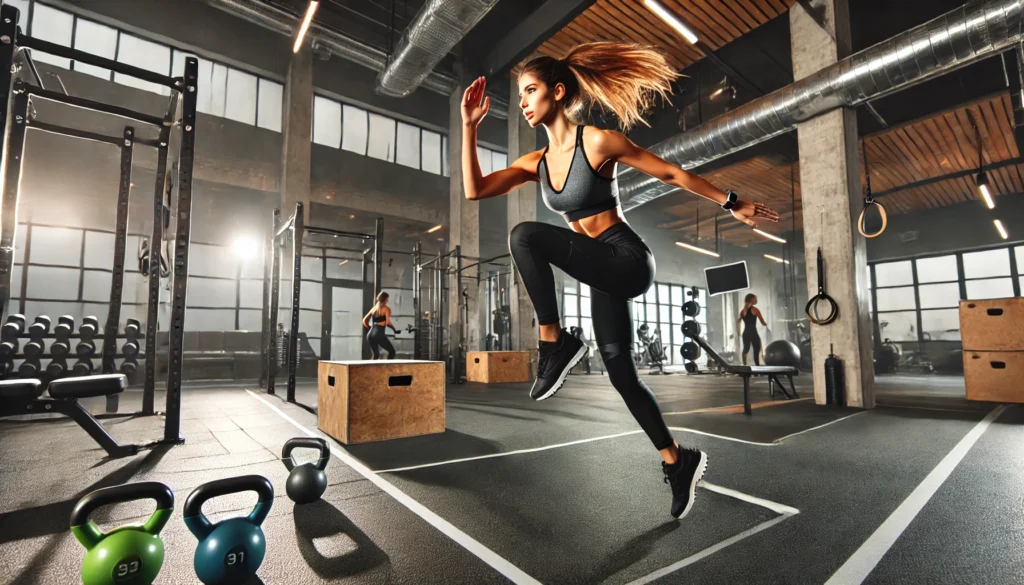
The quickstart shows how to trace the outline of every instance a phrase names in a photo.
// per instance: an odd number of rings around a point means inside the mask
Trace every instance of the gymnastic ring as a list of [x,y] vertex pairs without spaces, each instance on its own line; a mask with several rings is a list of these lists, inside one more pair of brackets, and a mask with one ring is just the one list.
[[[819,294],[810,299],[805,307],[805,312],[810,322],[819,325],[828,325],[835,321],[838,317],[839,312],[837,302],[826,294]],[[816,304],[823,301],[829,303],[830,307],[830,312],[826,318],[822,319],[817,317]]]
[[[874,238],[879,236],[886,231],[887,223],[887,214],[883,205],[873,200],[866,203],[860,214],[858,221],[858,230],[861,235],[867,238]],[[873,205],[878,207],[882,222],[881,228],[876,232],[872,234],[865,233],[864,225],[865,215],[867,210]]]

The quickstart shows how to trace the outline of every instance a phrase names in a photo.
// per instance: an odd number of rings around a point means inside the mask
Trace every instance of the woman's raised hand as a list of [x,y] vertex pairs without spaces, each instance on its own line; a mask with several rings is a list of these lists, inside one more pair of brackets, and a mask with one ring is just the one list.
[[483,120],[489,110],[490,104],[490,97],[485,97],[486,85],[486,81],[484,77],[479,77],[467,88],[464,94],[462,102],[462,117],[465,125],[475,127]]

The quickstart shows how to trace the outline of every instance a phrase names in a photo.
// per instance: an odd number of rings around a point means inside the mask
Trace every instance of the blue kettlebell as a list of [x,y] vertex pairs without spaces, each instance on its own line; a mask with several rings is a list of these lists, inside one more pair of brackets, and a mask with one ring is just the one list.
[[[186,500],[183,511],[185,524],[199,542],[194,557],[194,568],[197,576],[205,585],[242,585],[257,572],[265,556],[266,544],[261,525],[268,515],[274,500],[274,490],[270,480],[256,474],[218,480],[198,486]],[[246,517],[230,518],[213,524],[202,512],[202,505],[211,498],[238,493],[253,490],[258,494],[258,501],[252,512]]]
[[[286,467],[290,473],[286,483],[286,493],[296,504],[307,504],[317,501],[323,494],[327,487],[327,479],[325,470],[330,458],[330,450],[325,440],[321,438],[307,437],[289,439],[285,444],[282,451],[282,458]],[[319,459],[315,464],[307,462],[296,466],[291,454],[295,448],[310,448],[319,450]]]

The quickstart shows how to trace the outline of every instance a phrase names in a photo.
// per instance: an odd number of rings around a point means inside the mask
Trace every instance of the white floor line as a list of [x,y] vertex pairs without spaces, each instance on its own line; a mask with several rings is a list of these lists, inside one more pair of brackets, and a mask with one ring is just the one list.
[[865,410],[823,424],[815,427],[787,435],[781,438],[776,439],[776,443],[780,443],[789,438],[802,434],[817,430],[842,421],[847,420],[855,416],[869,412]]
[[[717,411],[723,411],[744,406],[741,404],[732,404],[715,407],[710,407],[684,411],[663,412],[663,415],[681,415],[690,414],[713,413]],[[804,401],[813,400],[813,396],[782,401],[775,400],[751,405],[753,409],[770,408],[776,406],[780,406]]]
[[758,446],[773,447],[779,446],[777,443],[767,443],[747,441],[742,439],[714,434],[683,427],[669,426],[668,429],[701,435],[724,440]]
[[982,410],[960,409],[949,408],[930,407],[907,405],[885,404],[880,403],[876,405],[880,408],[896,408],[918,410],[941,411],[948,412],[971,413],[978,413],[985,412]]
[[[379,476],[349,454],[335,447],[329,443],[332,454],[411,511],[516,584],[533,585],[542,585],[538,581],[448,522]],[[320,436],[302,425],[265,399],[250,390],[245,390],[254,398],[262,403],[309,436],[316,437]]]
[[956,467],[995,419],[1006,409],[1005,404],[994,409],[967,434],[883,523],[832,576],[824,585],[859,585],[864,581]]
[[495,458],[519,454],[538,452],[548,450],[591,442],[616,438],[636,434],[642,433],[642,430],[638,430],[609,435],[583,439],[569,442],[507,452],[496,453],[485,455],[449,460],[405,467],[380,470],[374,472],[379,474],[399,472],[432,467],[451,464],[486,459]]
[[795,515],[801,513],[798,509],[744,493],[728,488],[709,483],[705,481],[701,481],[698,485],[705,489],[755,505],[768,509],[782,515]]
[[736,543],[746,538],[773,526],[789,518],[790,514],[784,514],[748,529],[684,559],[641,578],[633,581],[626,585],[641,585],[652,582],[697,562]]

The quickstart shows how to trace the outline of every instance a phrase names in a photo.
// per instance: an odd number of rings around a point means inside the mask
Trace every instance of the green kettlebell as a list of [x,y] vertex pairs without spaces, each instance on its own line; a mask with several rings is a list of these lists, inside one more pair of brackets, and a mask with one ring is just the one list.
[[[173,493],[167,485],[157,482],[139,482],[96,490],[87,495],[77,503],[71,514],[71,530],[76,538],[88,551],[82,565],[81,575],[84,585],[150,585],[157,577],[164,559],[164,547],[159,534],[171,517],[174,503]],[[101,506],[151,498],[156,501],[156,510],[144,524],[121,526],[107,533],[103,533],[96,524],[89,519],[90,515]]]
[[[274,500],[274,489],[269,480],[259,475],[250,475],[218,480],[197,487],[186,500],[183,510],[185,525],[199,541],[194,557],[194,569],[198,578],[206,585],[240,585],[246,582],[256,573],[263,561],[266,550],[266,541],[261,525],[268,515]],[[231,518],[213,524],[202,512],[202,505],[210,498],[254,490],[258,496],[257,504],[248,516]]]
[[[296,504],[307,504],[317,501],[323,494],[327,487],[327,478],[324,471],[330,459],[330,450],[325,440],[321,438],[307,437],[299,437],[288,440],[283,447],[282,458],[286,467],[290,473],[286,483],[286,493]],[[320,455],[316,464],[307,462],[296,466],[291,455],[295,448],[308,448],[317,449]]]

